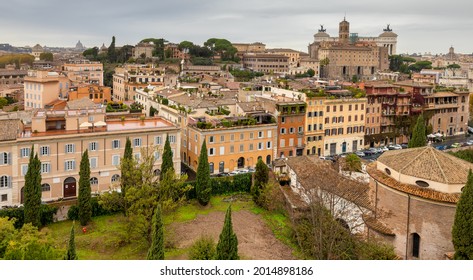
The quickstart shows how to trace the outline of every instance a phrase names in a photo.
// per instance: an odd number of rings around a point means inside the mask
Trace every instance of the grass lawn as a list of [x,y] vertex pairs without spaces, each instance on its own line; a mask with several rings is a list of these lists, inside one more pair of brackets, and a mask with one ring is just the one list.
[[[136,260],[145,259],[147,254],[148,244],[139,240],[128,240],[125,218],[122,214],[117,214],[109,216],[94,217],[92,221],[87,227],[86,233],[83,233],[80,224],[76,222],[75,229],[75,235],[76,249],[79,259],[86,260]],[[193,220],[199,215],[206,215],[212,212],[225,212],[230,202],[232,206],[232,212],[237,212],[242,210],[246,210],[262,217],[277,238],[287,245],[294,249],[295,247],[292,237],[292,232],[289,218],[282,214],[277,212],[270,212],[256,206],[251,199],[251,196],[244,194],[245,195],[223,196],[212,197],[209,205],[204,207],[199,205],[197,201],[193,200],[178,208],[172,213],[164,215],[163,219],[165,226],[174,223],[184,223]],[[67,247],[72,221],[62,221],[50,225],[43,229],[49,232],[57,247],[65,251]],[[178,249],[170,248],[166,250],[166,258],[173,259],[177,256],[186,255],[188,248]],[[169,234],[165,228],[165,234]]]

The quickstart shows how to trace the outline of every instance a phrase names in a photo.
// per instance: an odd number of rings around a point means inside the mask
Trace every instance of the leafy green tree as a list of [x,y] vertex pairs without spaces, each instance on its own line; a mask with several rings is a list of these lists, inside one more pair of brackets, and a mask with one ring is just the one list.
[[211,192],[211,188],[210,171],[207,152],[206,142],[204,141],[201,148],[198,165],[196,177],[196,186],[195,184],[197,198],[200,204],[204,206],[207,205],[210,200]]
[[212,237],[206,236],[201,236],[191,247],[189,253],[189,259],[192,260],[213,260],[215,257],[216,250],[216,246],[215,242]]
[[15,225],[14,227],[15,218],[11,219],[7,217],[0,217],[0,260],[4,258],[5,251],[9,244],[10,239],[11,239],[15,232]]
[[449,69],[459,69],[462,67],[460,65],[453,63],[455,64],[451,64],[446,67]]
[[41,172],[41,163],[39,159],[37,153],[33,158],[34,152],[34,148],[32,145],[29,161],[28,168],[27,172],[25,176],[24,197],[24,223],[32,223],[33,226],[37,227],[41,227],[41,213],[40,209],[41,205],[41,183],[42,179]]
[[161,207],[158,205],[153,216],[152,227],[152,240],[151,245],[148,251],[147,258],[149,260],[164,260],[164,235],[163,224],[161,216]]
[[44,52],[46,53],[41,53],[40,56],[40,60],[51,61],[53,61],[53,54],[49,52]]
[[308,69],[306,73],[310,76],[308,77],[313,77],[315,74],[316,73],[315,70],[314,70],[310,68],[311,69]]
[[78,199],[79,213],[79,219],[82,226],[86,226],[91,219],[92,214],[91,197],[90,174],[90,164],[88,154],[88,150],[86,149],[83,154],[81,160],[80,164],[79,179],[79,195]]
[[461,260],[473,260],[473,173],[471,169],[469,171],[467,182],[463,189],[459,200],[457,204],[453,227],[452,230],[453,245],[455,250],[454,259]]
[[238,249],[238,240],[236,235],[233,231],[231,215],[231,206],[229,206],[226,212],[224,224],[222,231],[220,235],[216,250],[216,260],[239,260]]
[[89,59],[90,60],[97,60],[99,51],[98,47],[93,47],[88,49],[83,52],[83,56]]
[[6,98],[2,97],[0,97],[0,109],[3,109],[4,106],[8,105],[8,100]]
[[[4,260],[52,260],[60,258],[59,253],[54,247],[46,231],[38,231],[38,228],[29,223],[28,223],[8,237],[8,244],[5,249]],[[14,221],[8,221],[12,223]]]
[[189,50],[194,47],[194,44],[192,42],[188,41],[183,41],[181,42],[180,42],[178,46],[179,50],[181,50],[181,51],[185,49],[188,49]]
[[77,260],[78,258],[77,253],[76,255],[75,240],[74,223],[73,223],[72,227],[71,227],[69,243],[68,244],[68,248],[66,254],[64,258],[66,260]]
[[408,147],[410,148],[421,147],[426,146],[427,141],[426,134],[426,128],[424,119],[422,114],[420,114],[418,118],[415,126],[413,131],[411,139],[409,140]]
[[363,169],[362,168],[361,159],[355,154],[348,154],[345,159],[346,165],[346,169],[351,173],[352,171],[359,172]]
[[173,210],[184,202],[186,193],[192,188],[191,186],[186,184],[187,175],[183,175],[179,177],[176,175],[173,169],[168,169],[165,174],[161,173],[161,175],[158,190],[158,201],[162,207],[162,211],[165,213]]
[[268,182],[269,178],[269,170],[267,166],[262,160],[260,157],[256,165],[256,169],[254,175],[254,182],[251,191],[253,198],[253,199],[258,205],[262,205],[261,204],[259,200],[262,189]]
[[164,176],[164,175],[168,170],[172,170],[174,173],[173,159],[173,155],[170,144],[169,137],[170,136],[166,136],[166,140],[165,142],[163,154],[162,159],[161,169],[161,173],[160,180],[162,180]]

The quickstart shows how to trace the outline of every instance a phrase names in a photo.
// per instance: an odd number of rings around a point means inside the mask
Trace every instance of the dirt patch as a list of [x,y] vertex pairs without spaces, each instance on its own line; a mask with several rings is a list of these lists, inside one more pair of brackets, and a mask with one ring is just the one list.
[[[292,253],[292,249],[275,238],[271,230],[264,222],[261,217],[246,210],[242,210],[237,212],[232,212],[232,222],[234,231],[238,239],[238,250],[241,259],[270,260],[290,260],[295,259]],[[212,237],[217,244],[223,225],[225,216],[225,212],[213,212],[207,215],[198,215],[194,220],[183,223],[175,223],[170,226],[169,237],[173,239],[174,246],[179,249],[189,248],[200,236],[205,235]],[[177,256],[176,259],[185,259],[187,256]]]

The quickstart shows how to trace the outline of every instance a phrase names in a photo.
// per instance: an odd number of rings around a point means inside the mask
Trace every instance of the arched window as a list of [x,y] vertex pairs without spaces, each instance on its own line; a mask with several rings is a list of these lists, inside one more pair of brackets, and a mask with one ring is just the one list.
[[0,188],[3,187],[9,187],[10,185],[10,180],[8,176],[4,175],[5,176],[1,176],[0,179]]
[[43,192],[50,191],[50,185],[47,183],[43,184],[41,186],[41,191]]
[[209,163],[210,174],[213,174],[214,172],[214,163],[212,162]]
[[161,170],[160,169],[156,169],[153,171],[154,175],[155,176],[159,176],[161,174]]
[[90,184],[93,185],[98,185],[98,179],[96,177],[92,177],[91,179],[90,177]]
[[117,174],[114,174],[111,178],[111,182],[114,183],[115,182],[119,182],[120,178],[121,177]]

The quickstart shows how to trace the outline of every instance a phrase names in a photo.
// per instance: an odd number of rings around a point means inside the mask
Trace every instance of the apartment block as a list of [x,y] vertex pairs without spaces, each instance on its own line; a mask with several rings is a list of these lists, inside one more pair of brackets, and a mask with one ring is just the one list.
[[183,160],[194,170],[197,170],[200,151],[203,142],[206,141],[211,174],[215,174],[225,172],[230,172],[242,168],[255,168],[258,159],[262,159],[265,163],[270,164],[275,157],[275,145],[277,137],[277,123],[271,123],[271,115],[266,114],[259,117],[257,123],[249,123],[250,119],[245,117],[224,118],[219,122],[207,122],[205,118],[190,118],[187,128],[187,135],[188,143],[184,143],[187,147],[187,155],[185,152]]
[[305,132],[306,142],[306,155],[315,155],[322,156],[324,149],[324,125],[325,97],[306,97],[307,108],[305,118],[305,122],[306,128]]
[[289,59],[287,56],[279,54],[250,53],[244,53],[242,61],[243,67],[248,69],[254,71],[265,73],[270,73],[283,74],[288,73],[289,69]]
[[120,189],[120,172],[119,167],[127,137],[131,140],[134,157],[139,161],[143,156],[143,152],[153,153],[155,160],[154,171],[157,176],[160,172],[160,168],[165,139],[169,137],[173,154],[174,169],[180,174],[180,136],[179,129],[171,123],[161,118],[156,118],[141,120],[107,120],[103,107],[102,108],[70,109],[59,111],[40,110],[33,116],[31,127],[24,127],[19,120],[1,120],[0,153],[0,206],[11,206],[23,203],[24,176],[27,172],[29,157],[33,147],[41,162],[42,184],[42,200],[46,202],[60,199],[77,197],[78,193],[79,169],[82,153],[88,149],[91,170],[90,179],[92,192],[96,194],[114,189]]
[[324,146],[323,155],[327,156],[345,153],[354,152],[364,148],[365,120],[365,112],[367,100],[366,98],[356,98],[349,96],[335,98],[329,98],[325,99],[323,104],[325,108],[324,113]]
[[303,156],[306,145],[304,135],[306,109],[307,106],[305,102],[301,101],[285,101],[276,103],[276,111],[278,127],[278,143],[277,152],[278,158],[297,156]]
[[164,70],[160,68],[156,68],[154,64],[127,64],[123,67],[115,68],[115,73],[113,76],[113,99],[116,101],[126,101],[135,99],[135,89],[143,89],[149,85],[158,86],[164,86]]
[[103,86],[103,63],[86,60],[76,60],[70,62],[63,65],[63,72],[71,81],[73,85],[88,84],[93,84],[99,86]]

